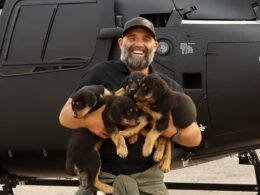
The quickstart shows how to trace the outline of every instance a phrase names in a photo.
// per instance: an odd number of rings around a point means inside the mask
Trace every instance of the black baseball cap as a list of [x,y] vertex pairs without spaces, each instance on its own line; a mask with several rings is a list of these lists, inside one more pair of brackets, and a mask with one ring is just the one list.
[[146,19],[142,17],[136,17],[126,22],[123,30],[123,36],[125,36],[129,30],[130,30],[136,27],[141,27],[146,29],[150,32],[154,39],[156,37],[155,34],[154,26],[153,23]]

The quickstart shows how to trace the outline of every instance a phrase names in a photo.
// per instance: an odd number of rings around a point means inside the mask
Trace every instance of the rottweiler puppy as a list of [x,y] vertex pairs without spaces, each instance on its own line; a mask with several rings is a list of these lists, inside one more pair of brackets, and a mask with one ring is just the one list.
[[110,92],[103,87],[105,86],[99,85],[87,85],[89,86],[84,86],[74,93],[71,98],[72,98],[72,104],[71,102],[72,108],[72,109],[74,112],[74,117],[77,118],[84,118],[91,110],[95,110],[95,109],[100,106],[98,105],[103,103],[103,97],[110,94]]
[[[100,86],[86,86],[79,90],[72,96],[72,107],[75,117],[80,118],[84,117],[98,105],[101,106],[105,104],[105,108],[102,114],[102,118],[106,129],[110,137],[116,145],[118,155],[123,158],[127,156],[128,152],[124,137],[119,133],[118,126],[128,127],[137,125],[138,121],[138,115],[139,111],[134,102],[131,98],[124,96],[118,96],[106,95],[105,90],[100,90]],[[69,140],[67,147],[67,153],[66,170],[71,174],[81,172],[86,172],[88,176],[88,184],[90,187],[94,187],[106,193],[113,193],[113,187],[104,183],[99,180],[99,176],[101,165],[100,156],[98,150],[101,145],[101,138],[87,130],[81,129],[76,131],[75,131]],[[85,97],[86,95],[91,97]]]
[[[170,171],[170,166],[169,161],[165,161],[165,159],[170,158],[171,154],[171,145],[170,141],[165,138],[161,136],[158,140],[156,144],[156,149],[153,157],[154,161],[159,162],[160,162],[160,166],[163,172],[167,172]],[[145,77],[145,74],[144,74],[140,72],[132,72],[130,75],[125,78],[122,85],[123,87],[115,93],[118,95],[124,95],[128,96],[132,98],[137,91],[143,78]],[[134,128],[129,128],[126,130],[120,132],[125,138],[129,138],[129,144],[133,144],[138,140],[139,134],[146,136],[147,134],[147,130],[142,129],[150,122],[151,118],[148,114],[143,112],[139,117],[139,122],[140,122],[138,126]],[[145,105],[139,105],[143,103],[138,102],[139,106],[142,107]]]
[[[138,89],[141,81],[145,76],[146,75],[141,72],[137,71],[133,71],[135,72],[131,72],[123,81],[122,84],[122,88],[121,88],[117,91],[116,91],[115,95],[120,96],[127,96],[131,98],[133,98],[134,95]],[[140,130],[148,124],[150,117],[150,116],[145,113],[141,113],[139,117],[139,124],[137,127],[133,128],[129,128],[126,130],[120,132],[125,138],[129,138],[129,142],[130,144],[134,144],[138,139],[139,133]]]
[[123,80],[122,84],[122,88],[121,88],[117,91],[116,91],[115,95],[120,96],[124,96],[122,95],[128,96],[132,98],[134,98],[133,97],[137,90],[143,77],[145,77],[145,75],[143,73],[136,71],[131,73]]
[[[169,87],[165,81],[161,79],[159,75],[155,74],[150,74],[142,79],[140,86],[134,96],[135,100],[140,103],[144,112],[148,113],[153,118],[154,124],[151,130],[147,134],[143,148],[143,156],[149,156],[152,152],[155,143],[157,139],[168,127],[170,116],[172,113],[174,121],[174,125],[178,128],[184,128],[190,125],[191,123],[196,121],[197,113],[195,105],[192,100],[189,96],[185,94],[180,92],[174,91]],[[172,142],[167,141],[167,148],[170,143]]]

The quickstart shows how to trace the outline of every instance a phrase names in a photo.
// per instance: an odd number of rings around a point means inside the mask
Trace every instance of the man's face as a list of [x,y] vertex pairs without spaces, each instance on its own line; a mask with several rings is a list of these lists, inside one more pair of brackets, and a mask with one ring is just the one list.
[[131,30],[124,36],[124,37],[118,40],[119,45],[121,50],[121,55],[120,59],[131,69],[129,70],[138,71],[145,69],[152,63],[158,44],[150,33],[151,32],[148,31],[144,28],[135,28]]

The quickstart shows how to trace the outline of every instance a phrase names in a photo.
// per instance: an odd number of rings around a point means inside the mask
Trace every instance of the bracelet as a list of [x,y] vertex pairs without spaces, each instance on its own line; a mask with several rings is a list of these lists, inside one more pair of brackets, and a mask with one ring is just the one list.
[[181,135],[181,130],[178,130],[177,128],[177,133],[176,134],[172,136],[171,140],[174,142],[176,142],[180,139]]

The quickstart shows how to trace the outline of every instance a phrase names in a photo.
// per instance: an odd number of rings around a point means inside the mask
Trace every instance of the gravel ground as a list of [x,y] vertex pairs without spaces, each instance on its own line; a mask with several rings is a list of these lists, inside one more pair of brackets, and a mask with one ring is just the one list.
[[[184,169],[180,169],[169,172],[171,173],[166,174],[165,181],[169,182],[173,182],[210,183],[220,183],[239,184],[237,183],[246,184],[256,184],[254,170],[253,166],[249,165],[238,165],[238,157],[227,157],[222,159],[190,167]],[[42,186],[32,186],[18,185],[14,190],[14,195],[73,195],[77,188],[75,187],[64,187]],[[235,192],[213,191],[184,190],[170,190],[170,195],[214,195],[218,194],[223,195],[247,195],[256,194],[256,192]]]

